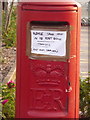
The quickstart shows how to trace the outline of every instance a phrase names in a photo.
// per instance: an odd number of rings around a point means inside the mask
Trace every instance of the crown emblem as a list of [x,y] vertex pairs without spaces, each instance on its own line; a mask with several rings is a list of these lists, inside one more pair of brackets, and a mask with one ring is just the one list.
[[36,68],[34,64],[33,69],[33,73],[36,80],[36,83],[40,85],[59,85],[62,79],[64,78],[65,80],[65,75],[64,71],[62,67],[58,65],[53,65],[49,64],[47,65],[43,65],[39,64],[38,66],[37,64]]

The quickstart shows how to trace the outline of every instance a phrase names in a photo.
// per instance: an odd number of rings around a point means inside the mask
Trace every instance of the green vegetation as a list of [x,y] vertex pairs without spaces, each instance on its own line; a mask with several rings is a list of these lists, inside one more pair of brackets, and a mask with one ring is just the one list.
[[82,81],[81,80],[80,89],[80,107],[81,115],[82,119],[84,117],[90,117],[90,77],[87,78]]
[[2,103],[2,117],[5,118],[14,118],[15,116],[15,83],[12,81],[9,82],[7,84],[3,85],[2,86],[2,96],[0,93],[0,98],[2,98],[0,101],[1,102],[0,107]]
[[5,29],[6,19],[5,20],[6,15],[5,17],[5,11],[3,11],[2,18],[2,37],[3,41],[1,42],[5,43],[5,46],[8,47],[16,46],[16,7],[13,7],[12,9],[12,13],[10,19],[9,25],[8,25],[7,29]]

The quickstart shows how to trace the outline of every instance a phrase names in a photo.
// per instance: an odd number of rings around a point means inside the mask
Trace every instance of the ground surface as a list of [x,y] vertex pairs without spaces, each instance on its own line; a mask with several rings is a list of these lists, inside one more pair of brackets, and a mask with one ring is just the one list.
[[90,26],[88,27],[89,26],[80,27],[83,29],[81,29],[81,33],[80,46],[80,75],[82,79],[86,79],[84,78],[88,77],[89,74],[87,73],[90,72],[89,65],[90,67],[90,61],[89,63],[90,59],[90,46],[89,41],[90,37],[89,39],[90,36],[89,31]]
[[[4,79],[7,75],[10,70],[15,63],[16,61],[16,48],[15,47],[7,48],[4,46],[2,46],[2,52],[1,50],[2,57],[2,61],[0,62],[0,66],[2,73],[2,77],[1,75],[2,78],[2,82]],[[7,81],[8,81],[8,80],[7,79]]]

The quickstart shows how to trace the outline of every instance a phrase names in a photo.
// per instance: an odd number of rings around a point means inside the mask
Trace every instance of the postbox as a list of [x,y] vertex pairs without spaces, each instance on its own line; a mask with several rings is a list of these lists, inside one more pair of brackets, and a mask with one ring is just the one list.
[[17,83],[16,92],[16,118],[43,118],[57,118],[78,118],[79,116],[79,70],[80,36],[80,5],[73,0],[61,0],[55,1],[57,0],[47,1],[36,1],[34,0],[33,2],[29,0],[28,2],[20,2],[18,5],[18,20],[17,25],[18,23],[17,36],[17,74],[16,85]]

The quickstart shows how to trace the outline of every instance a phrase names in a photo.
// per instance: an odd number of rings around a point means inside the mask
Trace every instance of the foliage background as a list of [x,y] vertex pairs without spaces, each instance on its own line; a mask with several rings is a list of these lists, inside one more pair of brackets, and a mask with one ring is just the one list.
[[8,84],[6,84],[2,86],[2,97],[1,102],[5,101],[3,100],[9,100],[4,104],[2,104],[2,117],[5,118],[14,118],[15,116],[15,87],[10,88],[6,85]]
[[6,20],[6,15],[5,11],[2,11],[2,42],[6,45],[4,46],[9,47],[16,46],[16,8],[15,5],[12,9],[12,12],[9,19],[11,20],[9,22],[7,28],[5,28]]
[[80,116],[83,118],[88,117],[90,117],[90,77],[87,78],[83,80],[81,80],[80,84],[81,82],[80,87],[80,108],[81,112]]

